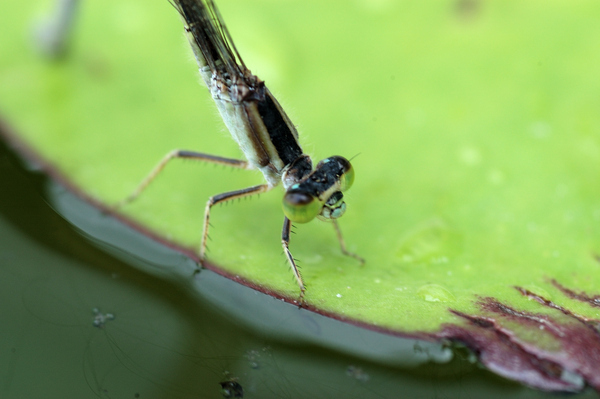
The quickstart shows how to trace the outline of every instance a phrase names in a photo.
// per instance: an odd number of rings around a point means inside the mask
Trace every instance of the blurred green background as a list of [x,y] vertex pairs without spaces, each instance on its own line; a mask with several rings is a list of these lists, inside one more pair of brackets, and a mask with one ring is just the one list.
[[[246,64],[268,85],[298,126],[305,151],[318,160],[336,153],[353,159],[357,180],[346,198],[348,212],[340,222],[349,248],[368,260],[364,268],[341,254],[331,227],[319,222],[297,226],[290,248],[300,263],[308,290],[306,302],[322,310],[396,331],[436,331],[443,322],[456,322],[448,307],[474,313],[476,296],[492,296],[525,309],[541,311],[539,304],[522,299],[512,286],[523,285],[579,313],[598,318],[600,312],[567,299],[546,280],[553,277],[568,287],[596,294],[600,281],[596,256],[600,253],[600,120],[597,115],[600,104],[600,4],[592,1],[352,1],[348,2],[223,0],[217,3]],[[87,1],[81,6],[70,57],[62,62],[46,62],[33,51],[30,28],[52,8],[49,2],[2,1],[0,8],[0,111],[5,121],[41,155],[92,197],[110,205],[126,196],[166,152],[177,147],[230,157],[240,156],[199,78],[176,11],[165,1]],[[258,198],[213,210],[209,260],[227,271],[294,300],[299,293],[280,251],[281,190],[275,190]],[[173,162],[140,199],[123,211],[130,217],[183,247],[198,247],[205,201],[212,194],[262,183],[262,175],[187,162]]]

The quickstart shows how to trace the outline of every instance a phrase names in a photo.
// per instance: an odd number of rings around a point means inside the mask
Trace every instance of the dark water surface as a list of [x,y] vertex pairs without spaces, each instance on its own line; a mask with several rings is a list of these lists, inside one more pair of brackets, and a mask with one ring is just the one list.
[[[480,368],[466,352],[452,352],[440,346],[367,331],[305,311],[242,286],[207,270],[193,277],[194,264],[184,256],[154,242],[85,203],[41,173],[26,170],[19,159],[0,142],[0,398],[223,398],[220,382],[234,381],[243,388],[245,398],[528,398],[563,397],[529,389],[504,380]],[[598,396],[590,391],[576,398]]]

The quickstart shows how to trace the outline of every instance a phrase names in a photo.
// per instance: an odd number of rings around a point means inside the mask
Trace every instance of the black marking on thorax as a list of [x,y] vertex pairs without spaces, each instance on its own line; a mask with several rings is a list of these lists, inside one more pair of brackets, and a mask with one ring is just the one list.
[[291,163],[302,155],[302,151],[295,137],[283,116],[272,98],[270,93],[266,92],[264,100],[257,102],[258,111],[265,126],[269,134],[271,140],[281,160],[287,165]]

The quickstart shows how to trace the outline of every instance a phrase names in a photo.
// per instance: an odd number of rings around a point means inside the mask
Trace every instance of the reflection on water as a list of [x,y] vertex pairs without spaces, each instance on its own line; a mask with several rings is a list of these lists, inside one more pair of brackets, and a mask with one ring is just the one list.
[[[0,313],[3,317],[0,350],[0,398],[44,397],[109,398],[217,398],[225,396],[251,398],[367,398],[375,397],[446,398],[539,398],[547,395],[500,379],[479,368],[467,354],[458,352],[451,361],[448,352],[437,346],[374,333],[314,314],[256,292],[208,271],[193,277],[193,264],[188,259],[145,238],[92,208],[41,175],[23,170],[15,157],[0,144]],[[72,223],[67,222],[53,208],[62,212]],[[445,364],[430,362],[431,357]]]

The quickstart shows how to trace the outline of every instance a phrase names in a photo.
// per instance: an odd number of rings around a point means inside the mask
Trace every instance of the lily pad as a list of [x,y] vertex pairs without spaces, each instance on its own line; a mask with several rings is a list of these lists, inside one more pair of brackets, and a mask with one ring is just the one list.
[[[333,317],[393,333],[459,341],[477,351],[482,362],[500,374],[549,390],[580,390],[585,382],[599,388],[581,349],[570,344],[583,334],[591,363],[600,364],[599,306],[600,282],[600,120],[597,115],[600,103],[598,3],[590,1],[567,3],[452,1],[408,4],[388,1],[361,1],[345,4],[298,1],[279,3],[231,1],[218,4],[247,66],[267,84],[299,127],[303,148],[317,160],[337,154],[353,158],[357,179],[346,197],[348,211],[340,222],[348,248],[368,260],[364,266],[341,254],[332,226],[318,222],[298,226],[290,244],[307,284],[306,307]],[[206,89],[201,85],[176,12],[166,0],[150,3],[109,0],[82,4],[69,57],[52,63],[36,54],[27,34],[34,21],[49,11],[49,5],[11,1],[0,4],[0,24],[7,33],[0,41],[0,113],[26,146],[87,197],[107,207],[124,198],[168,151],[179,147],[238,159],[241,155],[220,121]],[[266,292],[294,302],[300,294],[280,250],[282,191],[276,189],[258,198],[214,209],[209,257],[211,267]],[[127,220],[193,256],[199,243],[205,201],[210,195],[262,183],[262,175],[174,160],[140,198],[120,211]],[[571,339],[568,346],[562,331],[568,326]]]

